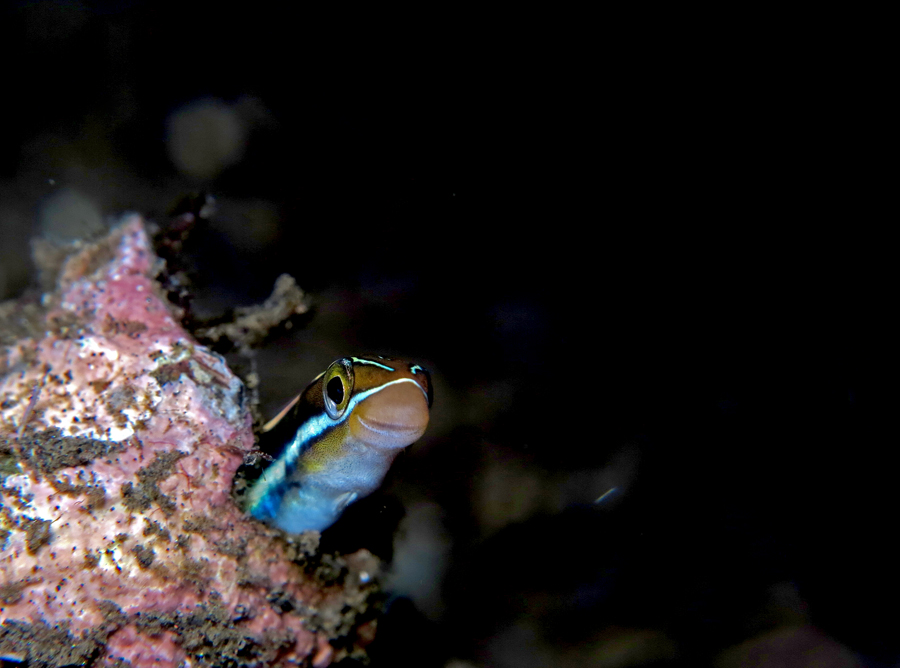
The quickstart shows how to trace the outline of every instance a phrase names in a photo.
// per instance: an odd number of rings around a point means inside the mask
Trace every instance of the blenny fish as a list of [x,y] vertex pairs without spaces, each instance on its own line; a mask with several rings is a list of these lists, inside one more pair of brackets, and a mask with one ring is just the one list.
[[253,516],[293,534],[308,530],[323,530],[333,524],[350,503],[371,493],[380,485],[396,455],[423,435],[428,424],[433,392],[430,373],[418,364],[379,356],[343,357],[335,361],[262,429],[282,444],[274,460],[248,492],[246,509]]

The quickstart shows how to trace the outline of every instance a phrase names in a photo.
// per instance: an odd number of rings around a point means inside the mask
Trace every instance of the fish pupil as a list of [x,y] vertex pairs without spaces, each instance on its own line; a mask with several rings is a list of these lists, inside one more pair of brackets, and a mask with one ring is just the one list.
[[340,377],[333,377],[328,383],[326,389],[328,397],[333,401],[335,405],[340,405],[344,398],[344,389]]

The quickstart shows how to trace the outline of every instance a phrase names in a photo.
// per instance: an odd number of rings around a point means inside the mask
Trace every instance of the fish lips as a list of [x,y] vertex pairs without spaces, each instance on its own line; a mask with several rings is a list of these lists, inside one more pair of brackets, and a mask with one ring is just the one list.
[[419,439],[425,432],[429,419],[429,413],[426,394],[416,382],[410,382],[389,386],[369,397],[356,408],[351,419],[351,429],[355,437],[373,447],[384,449],[403,448]]

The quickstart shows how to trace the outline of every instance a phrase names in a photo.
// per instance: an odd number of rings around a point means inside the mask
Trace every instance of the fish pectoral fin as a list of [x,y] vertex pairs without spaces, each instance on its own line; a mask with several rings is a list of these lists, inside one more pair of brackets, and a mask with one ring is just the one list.
[[358,498],[358,492],[347,492],[336,497],[334,501],[335,513],[338,514],[342,513],[344,509]]

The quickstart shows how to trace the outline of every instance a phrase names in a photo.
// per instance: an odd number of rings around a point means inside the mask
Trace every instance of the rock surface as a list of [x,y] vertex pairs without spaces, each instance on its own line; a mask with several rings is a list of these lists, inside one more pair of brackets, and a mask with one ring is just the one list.
[[315,555],[315,536],[293,542],[243,514],[230,496],[234,474],[255,445],[244,388],[219,356],[195,343],[170,312],[152,277],[156,261],[139,217],[131,215],[100,242],[82,246],[62,264],[55,293],[45,294],[41,302],[0,304],[0,656],[37,665],[201,666],[328,665],[335,657],[335,639],[346,638],[366,606],[378,560],[363,551],[342,559]]

